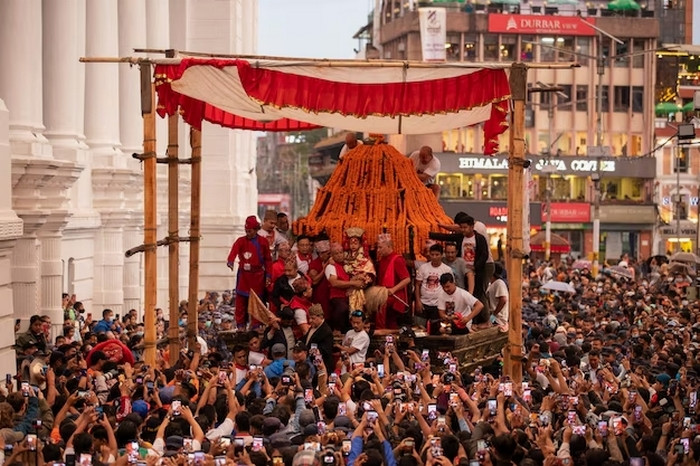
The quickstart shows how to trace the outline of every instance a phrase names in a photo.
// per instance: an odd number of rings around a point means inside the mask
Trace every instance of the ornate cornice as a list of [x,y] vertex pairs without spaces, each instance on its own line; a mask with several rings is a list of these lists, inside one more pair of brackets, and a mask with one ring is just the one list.
[[13,206],[15,210],[50,209],[62,209],[69,198],[69,190],[78,178],[84,167],[74,162],[51,159],[12,157],[12,172]]
[[17,217],[12,211],[6,213],[2,216],[0,216],[0,241],[5,241],[17,239],[23,235],[23,222],[21,218]]

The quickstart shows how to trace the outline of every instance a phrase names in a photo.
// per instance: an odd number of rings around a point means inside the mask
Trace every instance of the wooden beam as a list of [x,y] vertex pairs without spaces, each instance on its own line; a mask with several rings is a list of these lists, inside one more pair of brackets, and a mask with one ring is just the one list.
[[168,330],[169,344],[169,356],[170,364],[173,365],[178,361],[180,348],[179,335],[179,329],[176,324],[179,320],[179,243],[177,239],[179,235],[179,164],[178,129],[179,117],[176,113],[168,117],[168,147],[167,151],[168,167],[168,237],[170,241],[168,245],[168,256],[169,312],[170,325]]
[[198,302],[199,272],[200,232],[201,186],[201,132],[193,128],[190,128],[190,140],[192,165],[191,172],[191,194],[190,241],[188,307],[188,342],[190,350],[195,347],[197,332],[198,314],[199,306]]
[[[157,208],[156,185],[156,159],[153,157],[143,161],[144,185],[144,257],[145,290],[144,309],[144,361],[153,367],[156,362],[156,333],[155,310],[157,299],[157,272],[156,243],[157,227],[156,222]],[[144,136],[143,143],[144,153],[154,153],[156,149],[156,117],[154,101],[155,97],[155,85],[150,81],[151,69],[150,64],[141,64],[141,97]],[[147,83],[142,77],[149,76]]]
[[504,359],[504,374],[509,375],[514,383],[520,384],[522,380],[522,271],[524,254],[523,249],[523,220],[524,203],[530,201],[525,197],[524,188],[524,170],[526,165],[524,124],[525,120],[525,105],[527,94],[527,66],[522,63],[514,63],[511,68],[510,77],[511,94],[513,103],[513,109],[511,113],[508,186],[507,249],[506,263],[509,289],[509,336]]

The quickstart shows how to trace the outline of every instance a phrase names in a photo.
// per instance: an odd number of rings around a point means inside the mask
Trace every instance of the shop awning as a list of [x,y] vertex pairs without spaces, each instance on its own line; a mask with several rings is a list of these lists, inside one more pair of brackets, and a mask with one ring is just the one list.
[[469,67],[457,64],[437,64],[430,67],[423,63],[346,60],[337,62],[294,59],[254,60],[207,58],[183,58],[168,64],[157,64],[155,71],[159,115],[165,116],[179,111],[187,123],[199,129],[203,120],[231,128],[267,131],[292,131],[324,126],[360,132],[391,134],[424,134],[478,124],[484,124],[485,153],[491,154],[497,151],[497,136],[506,130],[510,90],[506,71],[499,67]]

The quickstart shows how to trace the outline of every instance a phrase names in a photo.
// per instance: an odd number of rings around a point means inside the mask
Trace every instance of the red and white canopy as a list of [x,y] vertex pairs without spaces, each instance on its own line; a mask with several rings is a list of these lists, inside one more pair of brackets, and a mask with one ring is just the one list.
[[485,153],[497,152],[497,136],[506,130],[510,88],[505,70],[498,68],[470,68],[446,65],[426,67],[397,66],[396,62],[383,66],[373,63],[347,61],[338,63],[297,60],[261,60],[185,58],[174,64],[158,64],[155,71],[159,115],[166,116],[179,110],[190,125],[200,129],[202,120],[233,128],[266,131],[295,131],[323,126],[355,131],[391,134],[424,134],[483,123],[485,136]]

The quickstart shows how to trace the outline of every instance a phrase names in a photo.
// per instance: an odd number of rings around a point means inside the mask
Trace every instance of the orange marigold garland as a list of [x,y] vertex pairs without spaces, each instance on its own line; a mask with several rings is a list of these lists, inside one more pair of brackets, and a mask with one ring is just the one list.
[[430,189],[426,188],[418,178],[411,161],[389,144],[372,144],[360,145],[347,153],[334,171],[326,185],[319,190],[315,202],[307,216],[299,219],[293,225],[293,231],[297,234],[303,232],[314,236],[324,230],[333,241],[342,242],[343,231],[351,226],[363,228],[371,245],[376,241],[379,234],[385,231],[393,237],[395,252],[404,253],[409,251],[408,227],[413,225],[415,230],[414,251],[420,251],[430,231],[439,231],[438,223],[452,223]]

